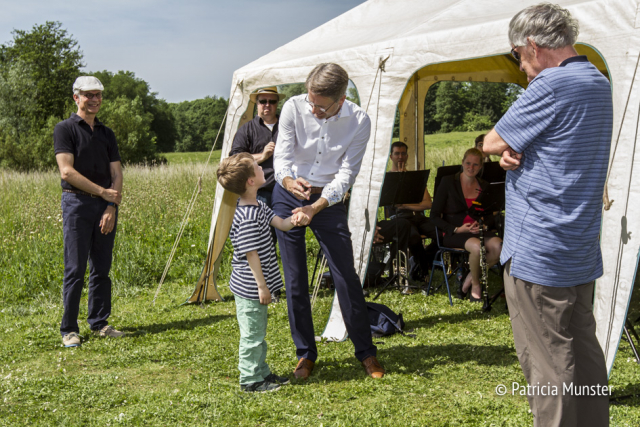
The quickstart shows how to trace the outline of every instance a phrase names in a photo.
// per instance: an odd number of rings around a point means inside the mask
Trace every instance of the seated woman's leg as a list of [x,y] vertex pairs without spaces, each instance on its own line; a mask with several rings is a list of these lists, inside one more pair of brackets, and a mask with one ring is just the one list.
[[492,267],[499,262],[502,248],[502,239],[496,236],[486,239],[485,244],[486,253],[487,269]]
[[475,237],[471,237],[465,243],[465,248],[469,253],[469,264],[470,272],[466,279],[462,289],[465,293],[471,286],[471,296],[477,299],[481,297],[480,274],[480,240]]

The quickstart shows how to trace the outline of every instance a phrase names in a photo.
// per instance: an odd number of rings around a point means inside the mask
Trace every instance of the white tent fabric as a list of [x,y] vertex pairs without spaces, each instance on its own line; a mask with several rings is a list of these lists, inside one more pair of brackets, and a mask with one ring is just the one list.
[[[526,87],[526,80],[510,56],[507,34],[508,24],[514,13],[538,1],[500,0],[370,0],[236,71],[233,77],[222,158],[227,156],[238,126],[251,119],[253,108],[248,95],[260,87],[303,82],[311,69],[320,62],[335,62],[343,66],[358,89],[362,105],[367,109],[372,121],[372,133],[360,173],[353,188],[349,217],[356,267],[360,277],[364,276],[373,236],[373,226],[392,136],[392,130],[397,108],[401,114],[401,140],[409,141],[415,167],[420,167],[423,144],[415,144],[422,134],[422,125],[416,118],[423,114],[424,96],[429,86],[441,80],[514,82]],[[637,144],[640,109],[640,75],[637,71],[640,57],[640,0],[559,0],[580,21],[579,52],[587,55],[611,80],[614,106],[614,125],[608,194],[613,203],[610,210],[604,211],[601,242],[604,259],[605,275],[597,281],[594,313],[598,322],[597,335],[605,353],[609,370],[613,363],[626,317],[638,260],[640,239],[640,181],[632,175],[640,161]],[[213,211],[209,245],[211,264],[219,259],[230,226],[235,200],[218,185]],[[343,339],[339,314],[331,321],[338,326],[326,336]],[[384,59],[384,71],[378,67]]]

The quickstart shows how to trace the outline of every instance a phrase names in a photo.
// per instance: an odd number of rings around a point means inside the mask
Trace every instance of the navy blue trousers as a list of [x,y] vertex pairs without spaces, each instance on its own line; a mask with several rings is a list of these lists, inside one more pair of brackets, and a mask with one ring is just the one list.
[[79,307],[87,264],[88,260],[90,268],[88,296],[88,316],[87,320],[92,330],[99,330],[108,324],[107,320],[111,312],[111,281],[109,276],[112,260],[112,253],[116,231],[116,227],[107,235],[101,234],[99,224],[102,216],[107,206],[107,201],[100,198],[94,198],[84,195],[63,192],[61,204],[63,216],[64,258],[63,300],[64,310],[60,330],[62,335],[72,332],[79,332],[78,321]]
[[[348,225],[347,211],[344,203],[338,203],[323,210],[314,216],[308,227],[313,231],[327,260],[339,300],[341,310],[348,334],[354,345],[356,358],[361,361],[376,354],[376,348],[373,344],[366,305],[361,286],[360,280],[355,271],[351,237]],[[297,357],[316,361],[317,353],[310,301],[305,238],[306,227],[295,227],[288,232],[277,231],[279,247],[284,271],[289,320],[292,337],[296,348]],[[273,193],[273,210],[279,217],[288,218],[294,208],[313,204],[321,195],[312,195],[309,201],[300,201],[276,183]]]

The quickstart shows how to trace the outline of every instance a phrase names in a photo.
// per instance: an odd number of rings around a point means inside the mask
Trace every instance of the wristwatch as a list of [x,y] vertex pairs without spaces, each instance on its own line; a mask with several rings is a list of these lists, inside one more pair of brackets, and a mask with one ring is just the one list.
[[114,202],[108,202],[108,206],[118,207],[117,206]]

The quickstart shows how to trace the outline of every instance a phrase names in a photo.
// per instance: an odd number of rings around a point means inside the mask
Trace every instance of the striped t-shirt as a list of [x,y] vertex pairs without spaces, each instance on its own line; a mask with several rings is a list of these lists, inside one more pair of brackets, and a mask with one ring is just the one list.
[[259,257],[263,274],[270,292],[281,289],[283,285],[277,261],[275,247],[270,230],[270,222],[275,216],[272,210],[262,201],[258,201],[258,205],[251,205],[237,206],[231,228],[230,237],[234,250],[232,262],[232,271],[229,283],[231,292],[246,299],[259,300],[257,284],[248,263],[246,253],[256,250]]
[[495,130],[516,152],[524,154],[519,169],[507,172],[505,233],[501,259],[503,264],[511,259],[511,273],[514,277],[542,285],[561,287],[574,286],[591,282],[603,274],[602,259],[599,242],[603,190],[606,176],[612,133],[613,114],[610,82],[583,56],[571,58],[558,67],[545,69],[530,83],[527,89],[496,125]]

